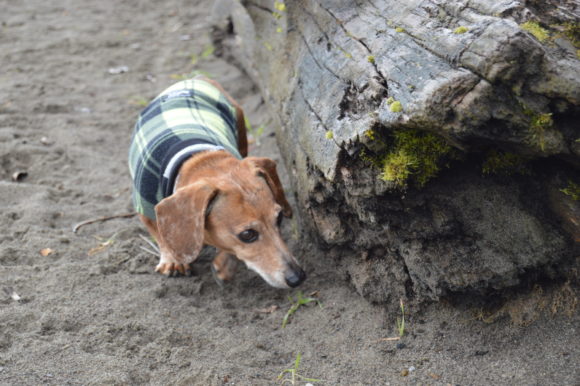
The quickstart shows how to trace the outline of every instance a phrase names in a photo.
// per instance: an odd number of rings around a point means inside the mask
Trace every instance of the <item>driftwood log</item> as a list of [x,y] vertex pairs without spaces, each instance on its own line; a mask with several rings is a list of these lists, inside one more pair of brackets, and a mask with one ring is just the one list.
[[580,237],[580,173],[580,81],[578,1],[498,1],[492,0],[436,1],[345,0],[243,1],[217,1],[213,15],[220,52],[239,63],[258,85],[278,124],[277,138],[292,181],[303,225],[312,231],[360,293],[373,302],[393,302],[403,296],[420,300],[465,293],[487,294],[526,283],[532,278],[557,278],[575,271]]

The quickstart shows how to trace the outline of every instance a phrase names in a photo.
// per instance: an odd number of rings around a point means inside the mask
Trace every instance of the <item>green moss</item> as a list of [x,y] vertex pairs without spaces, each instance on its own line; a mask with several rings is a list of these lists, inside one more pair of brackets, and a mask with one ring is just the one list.
[[389,153],[384,161],[381,177],[384,180],[393,182],[398,186],[405,186],[409,177],[412,172],[412,168],[415,164],[415,160],[401,148],[398,152]]
[[518,154],[493,150],[491,150],[485,159],[482,166],[482,172],[485,174],[496,174],[509,176],[515,174],[529,174],[529,171],[526,166],[526,159]]
[[372,64],[376,63],[375,62],[375,57],[373,55],[369,55],[368,57],[367,55],[367,61]]
[[343,53],[343,54],[346,58],[351,59],[352,59],[352,54],[351,54],[341,47],[339,46],[336,47]]
[[569,39],[572,44],[577,48],[579,48],[580,46],[580,23],[566,23],[561,26],[564,28],[563,33],[565,37]]
[[445,159],[449,157],[453,151],[452,147],[442,138],[434,134],[417,130],[399,130],[394,132],[393,137],[393,145],[391,150],[384,159],[383,164],[383,172],[381,176],[384,180],[395,182],[399,187],[403,187],[407,185],[410,176],[418,187],[423,187],[431,178],[435,177],[444,163]]
[[369,155],[366,149],[363,148],[360,152],[359,154],[359,158],[364,162],[378,169],[382,169],[382,163],[380,158],[374,155]]
[[529,123],[527,137],[527,142],[531,145],[538,148],[542,151],[545,151],[546,143],[546,137],[549,130],[552,129],[554,123],[552,117],[552,113],[544,113],[536,111],[521,103],[521,107],[523,111],[523,114],[529,117]]
[[201,56],[202,59],[206,59],[212,55],[215,51],[215,47],[213,45],[210,45],[206,46],[200,56]]
[[265,41],[264,40],[263,44],[265,48],[269,51],[272,51],[273,49],[272,45],[269,42]]
[[461,27],[457,27],[453,32],[455,34],[463,34],[469,31],[469,29],[468,28],[464,26],[459,26]]
[[329,132],[328,130],[325,134],[326,139],[333,139],[333,132],[329,130]]
[[533,117],[531,122],[532,126],[546,127],[550,127],[553,125],[553,121],[551,117],[553,113],[545,113],[543,114],[539,114]]
[[521,24],[520,23],[520,28],[528,32],[534,36],[538,41],[543,42],[546,40],[550,38],[550,33],[545,29],[539,25],[539,23],[532,21],[528,21],[528,22]]
[[364,132],[365,133],[363,134],[371,140],[375,140],[375,134],[374,130],[370,129],[369,129]]
[[393,101],[390,105],[390,111],[393,112],[398,113],[396,112],[401,112],[403,109],[402,105],[400,101]]
[[398,188],[405,188],[411,184],[421,189],[430,179],[434,178],[443,167],[447,167],[450,161],[459,158],[459,153],[454,149],[441,137],[432,133],[415,129],[399,130],[387,133],[372,129],[368,129],[364,135],[372,139],[371,147],[379,150],[362,149],[358,157],[366,163],[380,170],[380,178],[386,181],[394,182]]
[[399,33],[405,32],[405,29],[401,27],[396,27],[395,30],[398,34]]
[[572,181],[568,181],[568,185],[566,188],[560,189],[561,192],[569,196],[575,201],[576,201],[580,200],[580,185],[575,183]]
[[387,105],[391,106],[390,105],[394,102],[395,102],[395,99],[393,97],[389,97],[389,99],[388,97],[386,101]]
[[529,133],[529,142],[543,151],[545,151],[546,137],[546,131],[553,127],[552,113],[533,114],[527,113],[531,117],[530,121],[530,125],[528,129]]

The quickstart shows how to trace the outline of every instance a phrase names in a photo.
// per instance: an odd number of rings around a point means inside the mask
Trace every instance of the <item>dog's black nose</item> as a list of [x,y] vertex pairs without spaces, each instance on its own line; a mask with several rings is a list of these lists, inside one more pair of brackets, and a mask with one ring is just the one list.
[[293,288],[298,286],[299,285],[305,280],[306,276],[305,272],[300,268],[299,267],[297,268],[288,270],[285,275],[285,280],[287,284],[287,285]]

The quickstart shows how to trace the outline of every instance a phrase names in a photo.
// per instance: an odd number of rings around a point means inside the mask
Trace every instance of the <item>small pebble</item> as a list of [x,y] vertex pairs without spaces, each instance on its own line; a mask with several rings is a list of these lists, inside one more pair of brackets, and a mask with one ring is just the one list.
[[397,343],[396,346],[397,349],[402,349],[406,347],[407,346],[403,343]]
[[113,67],[108,69],[108,73],[113,75],[125,73],[129,71],[129,67],[127,66],[119,66],[117,67]]
[[401,376],[408,376],[409,372],[408,369],[405,369],[401,371]]
[[21,181],[28,176],[28,173],[24,171],[17,171],[12,174],[12,181],[16,182],[20,182]]
[[18,302],[22,299],[20,295],[19,295],[15,292],[13,291],[10,296],[13,300]]
[[416,370],[417,369],[413,366],[411,366],[408,368],[409,372],[412,372]]
[[92,112],[92,110],[88,107],[75,107],[75,110],[79,112],[87,114]]

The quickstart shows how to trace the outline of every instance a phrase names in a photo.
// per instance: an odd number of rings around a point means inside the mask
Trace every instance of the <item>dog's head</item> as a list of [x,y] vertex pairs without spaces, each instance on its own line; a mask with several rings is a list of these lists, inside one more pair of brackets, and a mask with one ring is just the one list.
[[286,200],[278,178],[275,162],[267,158],[250,157],[240,161],[235,161],[226,175],[210,175],[176,191],[176,193],[159,203],[156,208],[158,228],[166,244],[178,255],[197,255],[204,244],[209,244],[235,256],[263,278],[268,284],[279,288],[296,287],[305,279],[305,275],[283,240],[280,233],[280,224],[283,217],[292,217],[292,211]]

